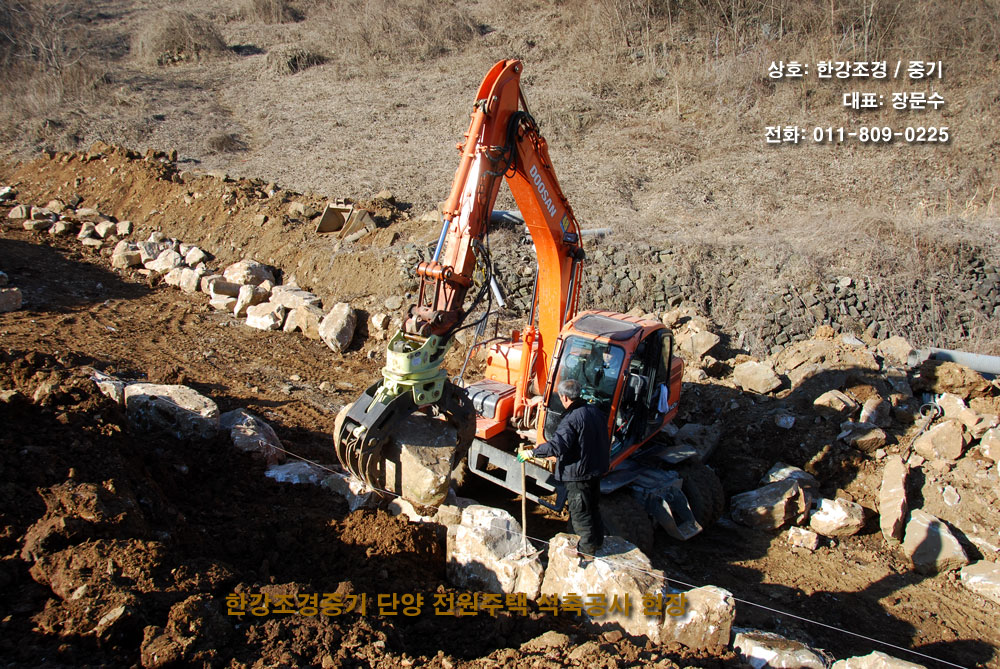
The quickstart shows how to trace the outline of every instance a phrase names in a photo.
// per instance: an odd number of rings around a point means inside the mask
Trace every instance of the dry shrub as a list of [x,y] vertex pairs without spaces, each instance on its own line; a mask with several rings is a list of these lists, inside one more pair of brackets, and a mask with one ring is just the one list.
[[269,50],[265,60],[264,71],[269,74],[281,76],[294,74],[316,65],[321,65],[327,61],[327,57],[314,48],[296,45],[285,45]]
[[249,147],[239,136],[233,133],[218,133],[210,136],[206,141],[206,149],[211,153],[233,153],[247,151]]
[[373,62],[391,63],[405,60],[434,58],[480,34],[479,26],[465,10],[446,0],[363,0],[359,3],[333,2],[327,6],[327,19],[336,24],[338,48],[345,59],[357,65]]
[[198,60],[227,52],[227,47],[220,34],[211,22],[186,12],[167,10],[154,15],[143,27],[133,40],[132,52],[139,60],[147,64],[164,65]]
[[299,21],[303,18],[301,13],[294,8],[285,0],[245,0],[239,15],[246,20],[259,22],[267,24],[278,24]]
[[90,103],[98,97],[100,87],[110,79],[91,48],[78,3],[67,0],[0,0],[0,84],[5,92],[0,98],[0,117],[7,132],[32,117],[41,117],[13,132],[27,132],[35,141],[43,142],[65,130],[65,124],[58,118],[79,103]]

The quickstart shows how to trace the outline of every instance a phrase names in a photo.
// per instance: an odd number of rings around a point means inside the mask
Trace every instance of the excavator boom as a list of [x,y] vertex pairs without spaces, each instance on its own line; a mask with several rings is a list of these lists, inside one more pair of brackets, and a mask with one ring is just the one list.
[[478,265],[492,268],[486,236],[500,184],[506,180],[534,242],[538,264],[536,287],[527,323],[511,346],[520,348],[515,356],[509,348],[504,352],[519,363],[507,367],[508,379],[514,387],[513,418],[523,417],[531,389],[544,387],[555,343],[562,327],[576,312],[584,256],[577,222],[553,171],[547,145],[525,104],[520,85],[522,65],[518,60],[502,60],[492,67],[478,89],[465,139],[459,146],[460,160],[442,216],[442,230],[433,258],[416,266],[420,287],[417,302],[409,307],[403,329],[390,339],[381,379],[338,416],[335,438],[338,456],[345,467],[377,488],[384,484],[380,452],[392,433],[393,424],[416,408],[432,408],[454,423],[459,432],[459,450],[467,449],[475,429],[472,407],[463,391],[449,384],[441,365],[453,338],[488,287],[485,280],[471,306],[466,305]]

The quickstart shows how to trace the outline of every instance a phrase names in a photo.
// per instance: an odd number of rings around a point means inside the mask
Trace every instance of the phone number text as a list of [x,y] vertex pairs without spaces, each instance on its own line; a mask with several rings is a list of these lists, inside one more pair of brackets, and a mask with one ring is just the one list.
[[854,129],[850,129],[842,127],[818,126],[812,128],[788,125],[783,125],[765,127],[765,139],[767,144],[797,144],[801,142],[826,143],[839,143],[853,141],[868,144],[886,144],[895,142],[916,143],[948,143],[951,137],[948,126],[919,126],[894,129],[888,126],[864,126]]

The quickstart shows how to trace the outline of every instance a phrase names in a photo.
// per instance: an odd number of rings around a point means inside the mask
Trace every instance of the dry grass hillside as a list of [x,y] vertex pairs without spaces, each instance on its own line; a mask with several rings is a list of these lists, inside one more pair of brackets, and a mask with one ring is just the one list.
[[[203,0],[156,3],[145,0],[1,0],[0,5],[0,133],[3,156],[23,159],[42,149],[70,150],[101,140],[141,149],[176,149],[191,166],[259,177],[327,196],[366,197],[387,187],[418,214],[445,198],[456,161],[454,145],[465,128],[474,90],[491,63],[511,56],[524,60],[526,97],[548,140],[560,179],[584,227],[614,227],[620,240],[642,239],[749,266],[760,283],[811,280],[837,273],[858,276],[919,276],[952,264],[963,244],[997,258],[1000,38],[1000,1],[951,2],[868,0],[735,0],[461,1]],[[812,128],[949,127],[948,143],[858,142],[768,145],[764,128],[777,124]],[[887,62],[888,78],[819,79],[815,70],[820,61]],[[940,94],[944,106],[923,111],[894,111],[890,99],[897,93]],[[943,77],[917,80],[893,76],[896,63],[912,61],[942,61]],[[843,95],[852,91],[885,96],[882,109],[855,111],[842,106]],[[771,79],[767,70],[774,60],[810,65],[809,75],[796,79]],[[1000,337],[971,346],[995,350]]]

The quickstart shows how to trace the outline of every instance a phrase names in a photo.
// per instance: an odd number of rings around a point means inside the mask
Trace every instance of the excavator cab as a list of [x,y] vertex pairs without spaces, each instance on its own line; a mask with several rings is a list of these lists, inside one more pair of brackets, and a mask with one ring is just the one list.
[[612,469],[655,435],[675,415],[683,368],[681,360],[672,358],[672,334],[662,324],[612,313],[591,311],[582,313],[565,327],[557,345],[544,402],[544,415],[541,422],[540,442],[551,438],[565,411],[555,389],[563,379],[574,379],[581,383],[583,399],[597,406],[608,415]]

